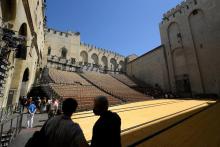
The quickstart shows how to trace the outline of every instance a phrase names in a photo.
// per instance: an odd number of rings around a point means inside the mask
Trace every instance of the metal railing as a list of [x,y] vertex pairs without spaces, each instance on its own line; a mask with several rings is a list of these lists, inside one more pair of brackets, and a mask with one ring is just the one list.
[[1,144],[0,142],[0,147],[7,147],[10,143],[20,132],[22,128],[22,124],[23,114],[18,104],[14,104],[0,109],[0,138]]
[[10,105],[9,106],[0,108],[0,123],[5,120],[6,120],[12,115],[15,113],[20,113],[19,106],[17,103],[16,104]]

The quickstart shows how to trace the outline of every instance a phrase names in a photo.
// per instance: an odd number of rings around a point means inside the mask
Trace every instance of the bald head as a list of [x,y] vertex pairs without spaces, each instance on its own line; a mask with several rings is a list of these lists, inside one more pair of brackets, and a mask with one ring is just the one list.
[[95,98],[94,101],[94,107],[93,112],[94,110],[95,115],[100,115],[107,111],[108,111],[108,106],[109,106],[107,97],[103,96],[99,96]]

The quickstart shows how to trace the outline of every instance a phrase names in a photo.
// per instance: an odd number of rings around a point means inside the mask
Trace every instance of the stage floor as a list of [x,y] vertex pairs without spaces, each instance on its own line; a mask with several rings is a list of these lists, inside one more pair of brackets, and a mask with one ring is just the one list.
[[[210,104],[208,103],[213,103],[216,101],[208,100],[196,100],[186,99],[182,100],[172,99],[162,99],[160,100],[155,100],[139,102],[122,105],[112,107],[109,109],[119,114],[121,118],[122,124],[121,128],[123,133],[124,132],[130,131],[133,129],[144,124],[149,126],[153,124],[179,115],[185,113],[189,112],[193,110],[198,109],[202,107],[206,107]],[[94,124],[98,118],[98,117],[93,115],[92,111],[85,111],[87,112],[82,112],[74,114],[72,118],[74,122],[76,122],[80,125],[83,130],[85,136],[88,141],[91,140],[92,134],[92,129]]]

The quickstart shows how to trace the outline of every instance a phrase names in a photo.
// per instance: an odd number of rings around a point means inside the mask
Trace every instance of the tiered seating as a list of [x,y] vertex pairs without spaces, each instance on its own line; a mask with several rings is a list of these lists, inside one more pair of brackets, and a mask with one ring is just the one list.
[[86,110],[90,110],[93,108],[93,104],[94,98],[101,95],[107,97],[109,101],[109,104],[112,105],[120,104],[123,102],[122,101],[108,94],[94,86],[79,75],[77,73],[71,72],[62,71],[54,69],[49,69],[48,75],[53,82],[49,84],[48,89],[52,89],[50,90],[52,91],[54,96],[54,94],[59,96],[65,99],[66,98],[72,97],[76,99],[77,100],[79,105],[78,108],[79,111]]
[[62,97],[65,98],[71,97],[75,98],[78,102],[79,106],[78,105],[78,110],[91,110],[93,106],[93,102],[95,97],[100,95],[105,96],[108,98],[109,102],[110,105],[114,105],[122,103],[123,102],[118,99],[113,97],[100,90],[94,86],[90,85],[91,86],[73,85],[68,85],[56,84],[52,84],[50,85],[53,90]]
[[87,85],[91,85],[91,84],[81,77],[76,73],[72,72],[68,72],[54,69],[49,69],[49,77],[55,82],[53,83],[66,84],[71,84],[76,85],[74,84]]
[[138,85],[132,80],[127,76],[124,74],[111,74],[111,76],[112,76],[123,83],[130,87],[138,87]]
[[161,88],[159,87],[155,87],[148,85],[145,83],[136,79],[133,77],[131,78],[127,76],[124,74],[111,74],[111,76],[115,78],[128,86],[133,88],[144,93],[148,96],[153,96],[155,98],[163,98],[164,96],[164,94]]
[[85,78],[100,88],[114,96],[115,96],[123,100],[124,101],[129,102],[140,101],[144,100],[151,99],[143,94],[132,89],[126,85],[117,80],[111,76],[107,74],[101,74],[93,72],[88,72],[81,75],[85,77]]

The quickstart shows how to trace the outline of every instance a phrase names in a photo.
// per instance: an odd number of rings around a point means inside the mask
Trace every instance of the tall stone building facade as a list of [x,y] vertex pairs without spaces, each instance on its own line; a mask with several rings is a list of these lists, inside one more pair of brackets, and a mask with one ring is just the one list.
[[1,24],[0,34],[0,106],[5,106],[18,102],[20,96],[25,96],[37,81],[43,68],[46,67],[69,71],[84,71],[109,72],[127,72],[128,75],[133,76],[152,85],[158,85],[167,91],[176,92],[186,96],[202,93],[215,93],[220,95],[220,61],[219,57],[220,53],[220,15],[219,11],[220,5],[220,0],[186,0],[176,7],[164,14],[160,27],[161,39],[162,45],[139,57],[132,55],[127,58],[117,53],[91,45],[82,43],[79,32],[63,32],[47,28],[45,22],[45,7],[46,5],[44,0],[0,0],[0,26]]
[[44,9],[45,5],[44,0],[35,0],[37,1],[29,0],[2,0],[0,3],[1,7],[0,11],[1,19],[1,55],[0,59],[1,65],[1,82],[0,86],[1,90],[0,101],[0,106],[4,106],[19,102],[18,101],[19,97],[27,94],[30,90],[35,80],[36,74],[40,69],[40,67],[42,60],[42,53],[44,49],[44,27],[45,23],[44,19],[45,15]]
[[169,78],[171,85],[171,90],[181,93],[190,93],[194,94],[199,93],[216,93],[220,94],[220,57],[219,59],[220,51],[220,15],[219,11],[220,5],[220,0],[188,0],[181,3],[181,4],[164,14],[163,20],[160,25],[161,36],[162,44],[164,44],[166,52],[168,67]]
[[46,24],[45,9],[46,5],[45,0],[2,0],[0,3],[0,39],[1,37],[0,44],[0,107],[2,107],[13,104],[18,103],[19,97],[27,95],[30,91],[34,84],[36,84],[44,67],[55,68],[68,71],[80,71],[84,70],[100,72],[121,72],[125,71],[125,57],[115,52],[109,50],[98,48],[92,45],[81,43],[80,37],[80,33],[76,32],[63,32],[52,29],[47,29]]
[[125,57],[115,52],[110,51],[110,50],[99,48],[93,45],[86,44],[81,42],[80,37],[80,33],[76,32],[63,32],[48,28],[48,29],[45,30],[45,49],[43,55],[44,53],[44,62],[43,60],[44,65],[50,68],[55,68],[63,70],[72,71],[82,70],[93,71],[98,71],[102,72],[106,71],[113,72],[123,72],[125,69]]
[[[157,72],[156,70],[151,72],[151,76],[146,77],[136,76],[140,79],[146,81],[150,81],[161,71],[167,72],[168,80],[161,80],[169,82],[164,85],[169,85],[164,89],[168,89],[174,92],[176,92],[186,96],[205,93],[211,93],[220,94],[220,57],[219,59],[220,51],[220,15],[219,11],[220,5],[220,0],[186,0],[179,5],[169,11],[163,15],[163,20],[160,24],[161,41],[164,48],[161,48],[163,55],[164,60],[166,64],[167,70],[162,70],[164,69],[158,66]],[[150,62],[151,58],[146,58],[145,59],[145,55],[137,60],[128,64],[128,65],[136,63],[140,70],[143,69],[142,74],[147,73],[152,70],[143,68],[143,64],[139,61],[143,58]],[[129,72],[129,67],[127,70],[129,75],[137,75],[133,72]]]

